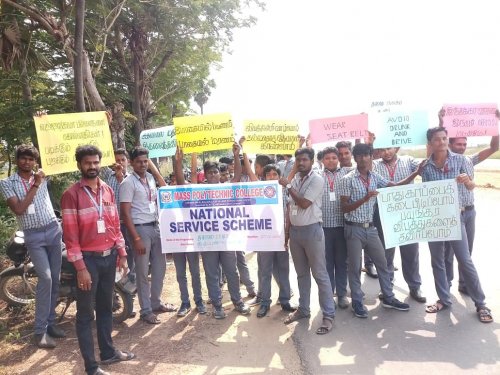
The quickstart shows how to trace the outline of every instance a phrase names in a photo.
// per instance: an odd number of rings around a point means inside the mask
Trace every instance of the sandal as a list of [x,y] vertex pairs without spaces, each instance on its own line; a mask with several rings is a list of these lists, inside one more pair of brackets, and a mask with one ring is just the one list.
[[141,320],[149,324],[160,324],[161,322],[155,314],[151,312],[152,313],[149,313],[140,317]]
[[117,350],[114,355],[114,356],[108,359],[104,360],[101,361],[100,364],[105,365],[109,365],[118,362],[124,361],[128,361],[134,358],[135,358],[135,354],[131,352],[125,351],[121,351]]
[[175,305],[168,303],[164,304],[159,304],[161,305],[157,308],[153,310],[153,312],[160,313],[169,312],[173,312],[177,311],[177,307]]
[[447,305],[444,304],[439,300],[434,303],[434,304],[426,306],[425,311],[428,313],[437,313],[442,310],[447,308]]
[[485,323],[489,323],[493,322],[493,318],[491,312],[491,310],[485,306],[483,306],[477,308],[477,312],[480,322]]
[[296,310],[295,312],[289,314],[287,318],[285,319],[284,324],[289,324],[304,318],[310,318],[310,314],[303,314],[300,310]]
[[322,325],[316,330],[316,334],[321,335],[323,335],[331,331],[333,327],[333,318],[327,317],[323,317]]

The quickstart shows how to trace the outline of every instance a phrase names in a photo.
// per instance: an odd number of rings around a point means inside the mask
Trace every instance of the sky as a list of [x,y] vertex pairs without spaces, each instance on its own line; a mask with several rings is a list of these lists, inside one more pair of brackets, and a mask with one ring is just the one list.
[[300,0],[268,0],[265,11],[252,11],[258,18],[257,24],[249,29],[236,30],[231,53],[224,56],[221,69],[212,73],[217,85],[204,108],[204,114],[230,112],[237,128],[247,119],[279,119],[299,121],[303,133],[307,134],[307,120],[368,112],[373,101],[401,100],[408,109],[425,109],[437,123],[437,112],[444,103],[460,104],[471,103],[498,103],[500,94],[500,29],[499,25],[500,3],[490,0],[462,1],[435,0],[407,1],[380,0],[376,1]]

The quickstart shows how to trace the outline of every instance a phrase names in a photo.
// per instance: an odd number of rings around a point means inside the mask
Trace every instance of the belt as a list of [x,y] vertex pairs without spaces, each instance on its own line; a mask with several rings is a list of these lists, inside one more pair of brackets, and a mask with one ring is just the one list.
[[469,211],[474,210],[475,206],[474,208],[474,205],[469,205],[471,206],[466,206],[462,208],[462,211]]
[[359,227],[363,228],[367,228],[372,227],[374,226],[373,222],[361,223],[353,222],[349,221],[345,221],[345,224]]
[[154,226],[158,224],[159,223],[155,221],[153,222],[144,223],[134,224],[134,226]]
[[103,251],[82,251],[82,255],[85,256],[104,257],[111,255],[114,252],[115,248],[111,248]]

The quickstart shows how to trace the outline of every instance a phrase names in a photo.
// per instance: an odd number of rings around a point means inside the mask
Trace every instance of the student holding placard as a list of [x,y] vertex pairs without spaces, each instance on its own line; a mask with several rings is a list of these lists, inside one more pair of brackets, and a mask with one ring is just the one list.
[[[486,307],[485,298],[477,272],[470,255],[464,218],[465,216],[468,196],[467,191],[474,190],[475,184],[471,177],[473,173],[473,166],[469,159],[462,155],[451,152],[448,148],[449,143],[446,129],[442,127],[437,127],[427,130],[427,138],[431,155],[428,159],[422,173],[423,182],[450,179],[456,179],[458,184],[459,204],[462,211],[461,220],[461,226],[462,240],[450,241],[451,247],[457,259],[459,268],[462,272],[468,293],[474,302],[480,322],[489,324],[493,319],[490,309]],[[436,313],[451,306],[452,302],[450,292],[450,287],[445,268],[445,242],[428,242],[429,246],[436,290],[439,298],[434,304],[427,306],[426,311],[430,313]]]

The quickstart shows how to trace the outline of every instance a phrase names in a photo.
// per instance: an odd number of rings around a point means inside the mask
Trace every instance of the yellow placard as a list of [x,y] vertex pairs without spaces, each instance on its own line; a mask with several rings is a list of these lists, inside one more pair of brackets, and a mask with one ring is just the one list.
[[50,175],[62,173],[71,172],[78,170],[75,158],[75,150],[80,145],[92,144],[100,149],[103,155],[101,161],[101,165],[111,165],[114,161],[113,147],[107,118],[105,111],[100,112],[90,112],[35,116],[34,119],[40,150],[41,161],[43,169],[46,175]]
[[230,113],[224,113],[222,114],[215,114],[194,116],[178,117],[174,118],[173,121],[175,128],[177,143],[184,153],[191,153],[195,152],[200,153],[205,151],[222,150],[231,149],[234,142],[234,131]]
[[244,135],[246,139],[244,145],[244,149],[246,153],[257,154],[293,154],[299,147],[299,125],[297,121],[273,120],[246,120],[244,123]]

